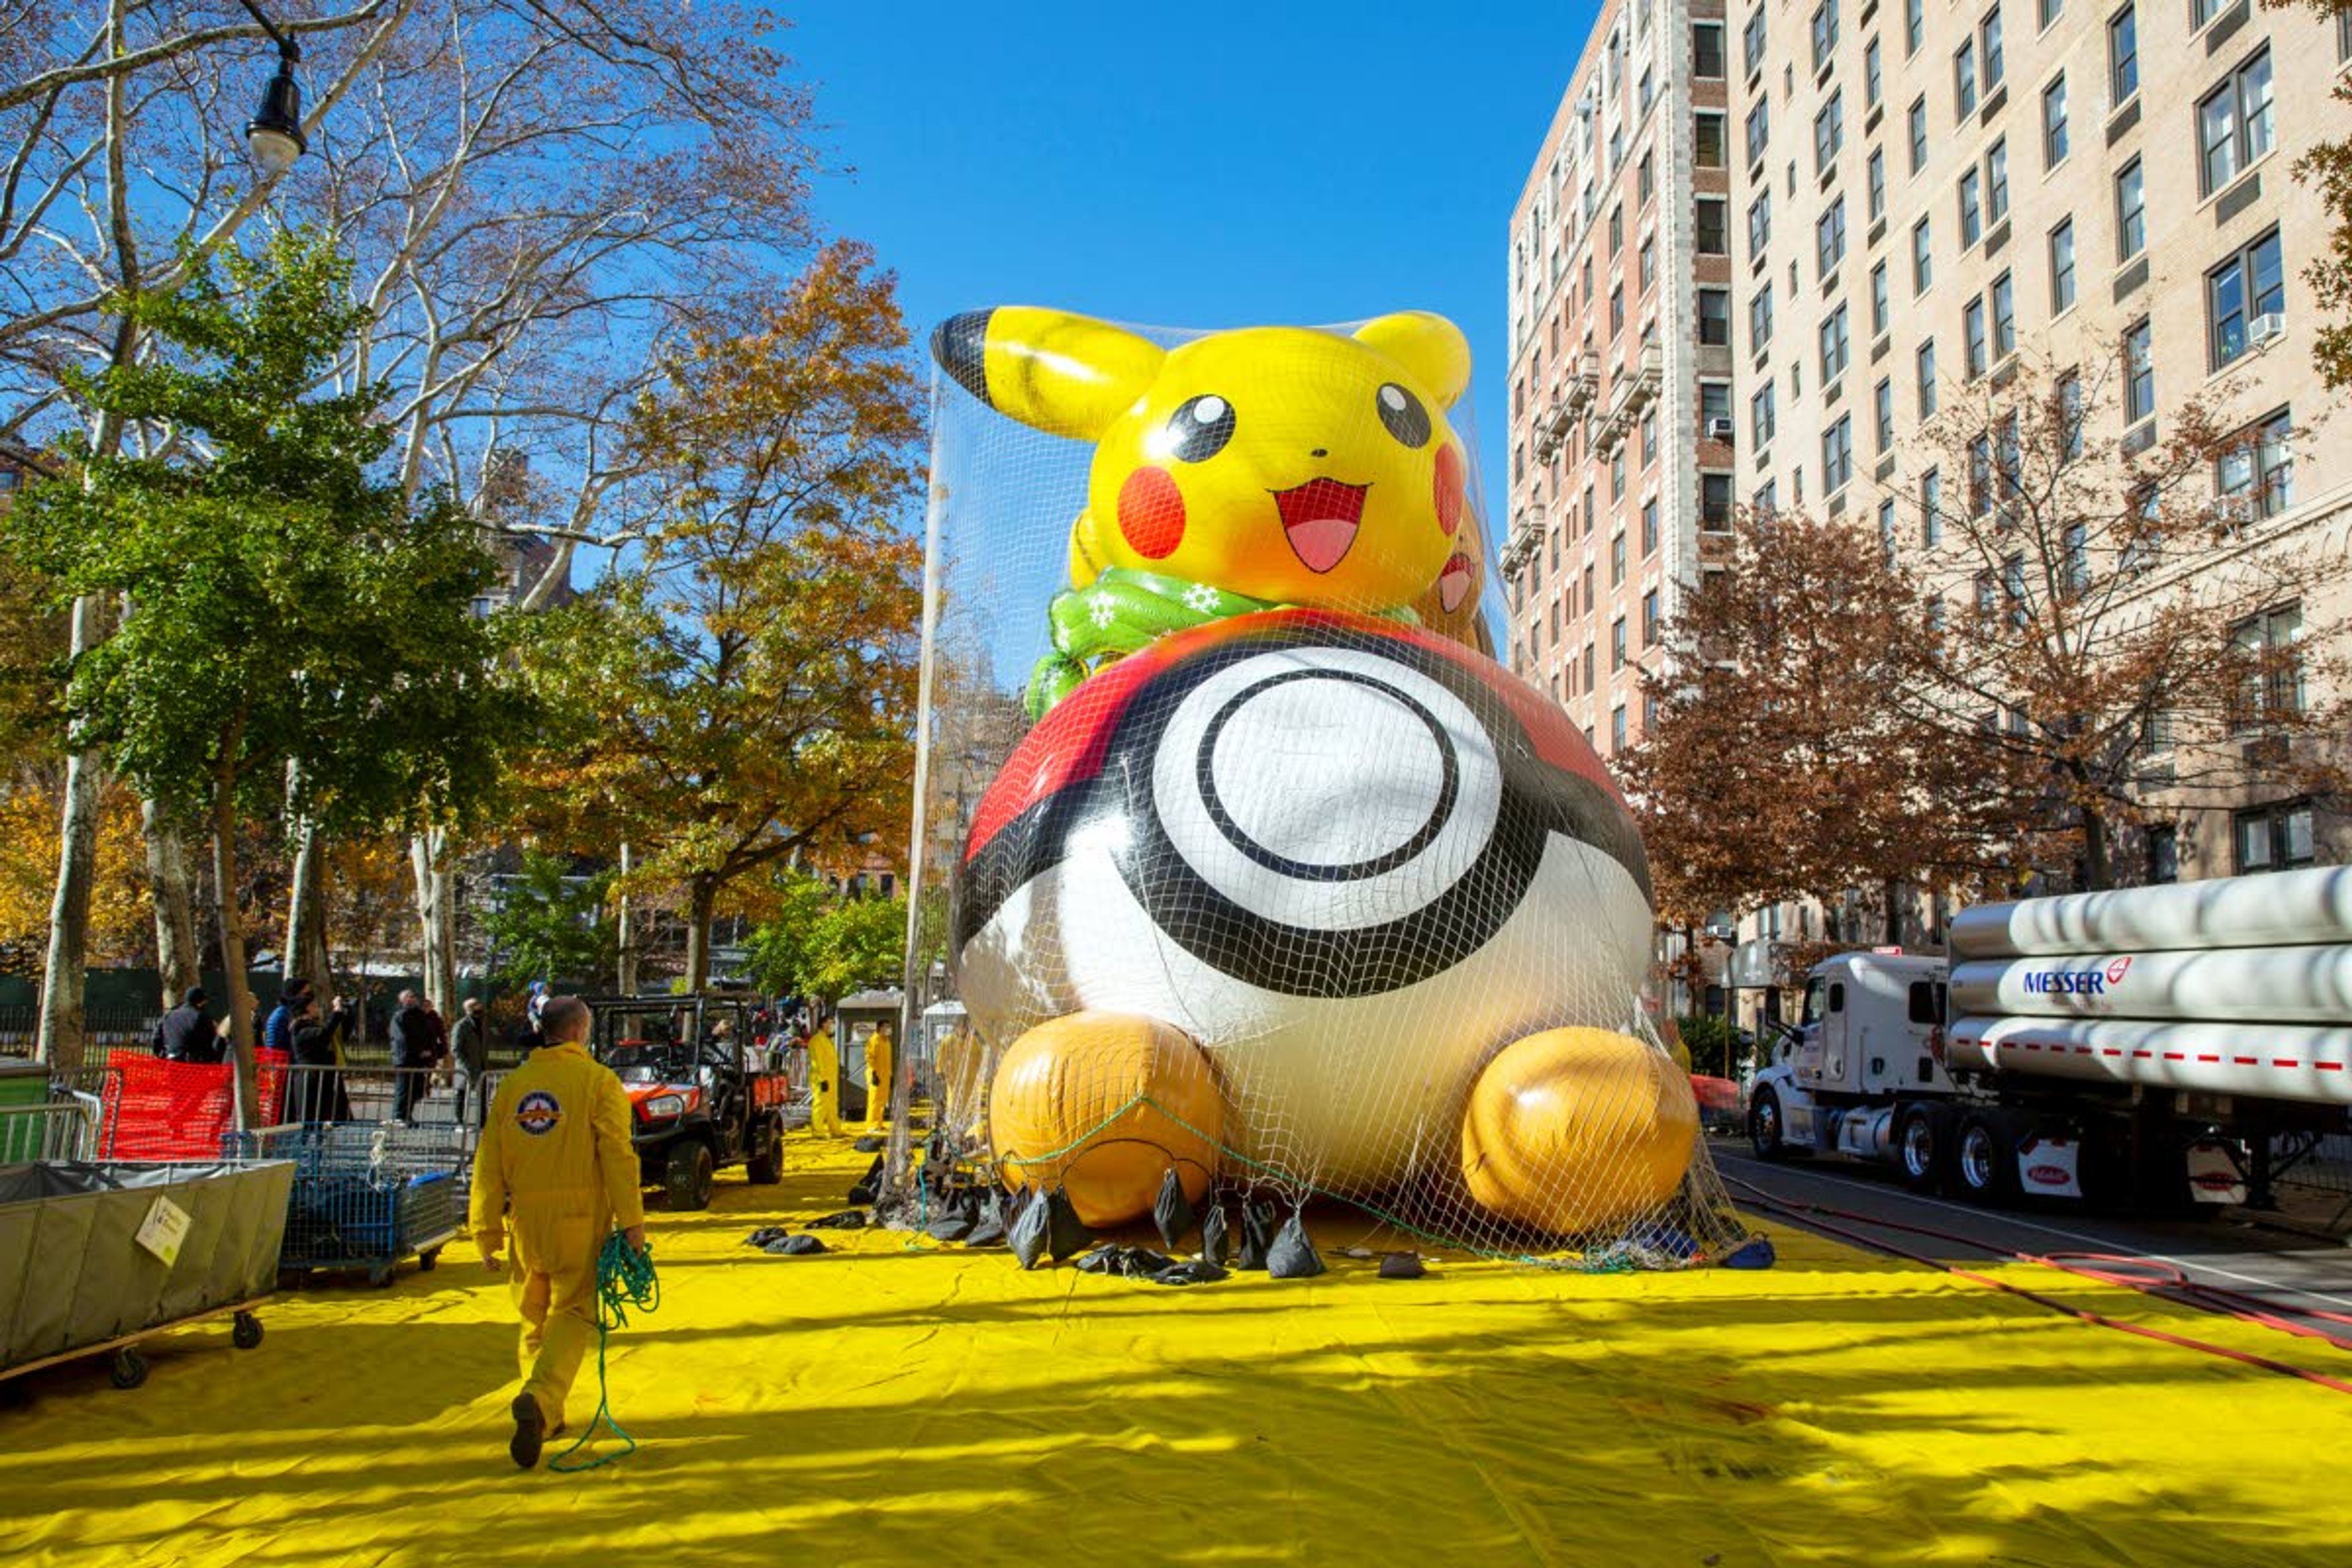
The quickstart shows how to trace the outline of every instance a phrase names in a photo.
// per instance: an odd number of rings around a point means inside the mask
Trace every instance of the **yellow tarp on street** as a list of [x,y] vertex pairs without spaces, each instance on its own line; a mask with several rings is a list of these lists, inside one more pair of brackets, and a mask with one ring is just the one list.
[[[518,1473],[506,1457],[514,1338],[504,1288],[460,1251],[384,1290],[316,1289],[265,1304],[266,1342],[235,1352],[225,1322],[151,1341],[152,1378],[135,1392],[110,1389],[100,1363],[47,1370],[0,1389],[0,1560],[18,1568],[121,1568],[131,1564],[849,1564],[1469,1563],[2344,1563],[2352,1551],[2341,1473],[2352,1399],[2299,1381],[2071,1321],[1986,1289],[1771,1227],[1782,1260],[1773,1271],[1583,1277],[1443,1258],[1423,1281],[1380,1281],[1371,1263],[1334,1257],[1325,1278],[1173,1289],[1057,1269],[1023,1274],[1003,1250],[966,1253],[887,1233],[823,1233],[832,1254],[771,1258],[742,1245],[751,1227],[831,1213],[867,1157],[800,1139],[782,1188],[724,1180],[711,1212],[652,1219],[662,1309],[616,1341],[610,1364],[615,1409],[644,1447],[591,1474]],[[2011,1274],[2079,1305],[2343,1375],[2352,1356],[2022,1265]],[[594,1404],[593,1361],[576,1395],[575,1424]],[[1361,1236],[1327,1224],[1327,1253]]]

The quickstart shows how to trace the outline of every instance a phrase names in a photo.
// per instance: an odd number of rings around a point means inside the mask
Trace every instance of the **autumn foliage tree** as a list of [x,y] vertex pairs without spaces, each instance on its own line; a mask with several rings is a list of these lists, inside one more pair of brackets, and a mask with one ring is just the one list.
[[745,875],[784,861],[836,862],[902,830],[910,790],[919,608],[919,545],[904,529],[904,513],[920,489],[919,391],[892,280],[860,246],[830,246],[790,288],[743,302],[740,333],[698,333],[639,417],[636,438],[661,486],[662,521],[639,568],[613,574],[580,604],[547,616],[524,654],[528,680],[564,719],[536,768],[537,801],[529,812],[544,842],[600,850],[627,841],[636,852],[635,884],[680,889],[688,925],[688,983],[708,979],[709,923],[724,892]]

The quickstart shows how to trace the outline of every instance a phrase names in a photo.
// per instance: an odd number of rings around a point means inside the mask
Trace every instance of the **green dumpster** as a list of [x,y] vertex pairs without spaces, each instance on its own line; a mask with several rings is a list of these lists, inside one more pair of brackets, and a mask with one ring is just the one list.
[[0,1066],[0,1165],[41,1158],[47,1118],[46,1108],[49,1098],[49,1073],[47,1067],[39,1064]]

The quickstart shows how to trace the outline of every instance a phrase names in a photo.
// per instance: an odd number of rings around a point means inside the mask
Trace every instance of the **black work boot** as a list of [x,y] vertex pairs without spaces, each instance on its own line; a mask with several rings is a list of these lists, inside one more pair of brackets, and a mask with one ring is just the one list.
[[509,1408],[516,1425],[509,1445],[510,1455],[518,1468],[528,1470],[535,1468],[541,1457],[546,1433],[545,1418],[533,1395],[526,1389],[516,1396]]

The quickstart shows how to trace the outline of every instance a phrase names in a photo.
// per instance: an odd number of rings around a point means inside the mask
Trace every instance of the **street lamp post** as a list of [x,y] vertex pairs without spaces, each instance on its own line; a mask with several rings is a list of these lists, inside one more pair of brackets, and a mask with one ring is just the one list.
[[308,149],[301,129],[301,94],[293,72],[301,57],[297,41],[280,29],[250,0],[240,2],[279,48],[278,68],[265,89],[258,110],[246,128],[248,147],[257,163],[271,177],[282,174]]

